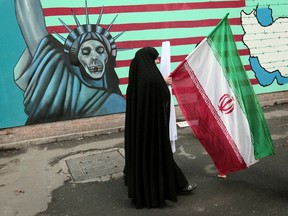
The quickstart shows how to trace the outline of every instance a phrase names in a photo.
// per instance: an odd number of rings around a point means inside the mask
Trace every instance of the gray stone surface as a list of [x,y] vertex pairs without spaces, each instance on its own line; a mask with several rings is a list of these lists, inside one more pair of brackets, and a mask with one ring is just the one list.
[[98,153],[91,155],[72,159],[66,160],[67,165],[70,173],[74,181],[85,181],[95,179],[101,177],[108,176],[113,174],[120,173],[123,171],[125,161],[123,156],[117,148],[116,150],[100,151]]
[[229,174],[226,179],[217,178],[217,172],[208,154],[194,136],[189,127],[183,128],[178,128],[177,150],[174,155],[175,160],[191,183],[196,182],[199,187],[190,195],[179,196],[177,203],[167,202],[165,207],[161,209],[135,209],[127,195],[127,188],[124,184],[121,172],[106,175],[99,177],[81,181],[74,181],[72,177],[66,162],[73,159],[78,160],[102,153],[116,151],[124,158],[124,131],[104,135],[40,145],[24,146],[20,149],[0,151],[0,216],[7,216],[107,216],[115,215],[122,216],[132,215],[143,216],[158,215],[173,216],[177,215],[186,216],[248,216],[252,215],[271,216],[287,216],[288,208],[288,174],[287,170],[288,158],[288,104],[263,109],[269,126],[275,148],[275,155],[264,158],[248,169]]

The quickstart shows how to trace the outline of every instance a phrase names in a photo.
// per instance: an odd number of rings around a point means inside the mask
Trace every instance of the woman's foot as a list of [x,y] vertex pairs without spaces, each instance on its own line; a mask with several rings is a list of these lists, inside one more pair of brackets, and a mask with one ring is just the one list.
[[186,194],[184,193],[190,193],[196,189],[197,188],[197,184],[195,183],[191,185],[189,184],[185,187],[180,190],[180,193],[184,194],[182,193]]
[[227,177],[227,176],[222,174],[218,174],[218,177],[222,179],[226,179]]

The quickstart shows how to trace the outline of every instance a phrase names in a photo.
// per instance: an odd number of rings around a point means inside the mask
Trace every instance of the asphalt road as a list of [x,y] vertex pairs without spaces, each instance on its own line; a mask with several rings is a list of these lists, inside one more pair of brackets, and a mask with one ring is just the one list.
[[195,138],[189,127],[178,129],[177,151],[174,155],[176,161],[181,168],[190,182],[195,182],[199,185],[192,194],[179,196],[177,203],[167,202],[165,208],[155,209],[135,209],[127,197],[127,189],[124,185],[123,178],[119,175],[110,179],[84,182],[74,182],[65,163],[66,159],[88,155],[94,152],[105,151],[109,149],[123,149],[123,132],[116,133],[79,140],[69,141],[32,147],[20,150],[0,153],[0,211],[3,216],[13,215],[30,216],[107,216],[116,215],[120,216],[137,215],[141,216],[152,215],[183,216],[187,215],[200,216],[255,216],[288,216],[288,171],[287,167],[288,161],[288,104],[269,107],[263,109],[272,135],[276,155],[265,158],[247,169],[229,174],[226,179],[217,178],[217,173],[212,161],[201,145]]

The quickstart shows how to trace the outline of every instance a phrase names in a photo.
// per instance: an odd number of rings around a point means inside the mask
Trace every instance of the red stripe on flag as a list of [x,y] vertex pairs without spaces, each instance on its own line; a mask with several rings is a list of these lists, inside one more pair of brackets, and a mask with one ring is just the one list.
[[[119,80],[119,84],[124,85],[128,84],[128,77],[124,78],[120,78]],[[255,78],[251,78],[250,81],[251,85],[259,85],[259,83],[257,79]]]
[[128,84],[129,78],[127,77],[125,78],[120,78],[119,80],[119,84],[122,85]]
[[[163,41],[168,41],[169,39],[171,46],[184,45],[188,45],[197,44],[202,41],[205,37],[203,36],[198,36],[200,37],[181,38],[167,39],[155,40],[148,40],[128,41],[124,41],[118,42],[116,43],[119,50],[120,49],[126,49],[141,48],[147,46],[157,47],[161,47]],[[237,41],[242,41],[242,39],[243,35],[234,35],[234,40]]]
[[[186,58],[188,54],[186,55],[172,56],[171,55],[171,60],[172,64],[174,62],[181,62]],[[192,52],[192,49],[191,50]]]
[[[131,59],[127,60],[118,60],[117,59],[116,68],[129,67],[130,65]],[[186,55],[179,55],[177,56],[171,56],[171,63],[179,62],[180,63],[188,56]],[[251,78],[250,81],[251,84],[254,85],[258,85],[259,83],[257,79],[255,78]],[[128,78],[120,78],[120,84],[128,84]],[[247,51],[245,50],[239,50],[239,53],[242,55],[247,55]],[[250,65],[244,65],[245,70],[248,71],[252,70]],[[191,50],[192,52],[192,49]]]
[[[117,60],[116,64],[116,68],[127,67],[131,66],[130,65],[131,59],[127,60]],[[184,55],[174,56],[171,56],[171,63],[178,62],[180,63],[181,62],[186,58],[188,54]],[[161,62],[161,58],[160,56],[160,60]]]
[[241,56],[250,55],[250,53],[248,49],[240,49],[242,50],[238,50],[239,55]]
[[256,78],[252,78],[251,80],[250,78],[250,82],[252,85],[256,85],[259,84],[258,80]]
[[252,70],[251,66],[249,65],[245,65],[244,67],[246,71],[248,71]]
[[[183,114],[187,122],[192,129],[195,135],[211,157],[220,173],[224,174],[243,169],[247,167],[242,157],[235,147],[236,145],[226,129],[213,106],[199,83],[197,86],[198,80],[191,68],[185,65],[189,64],[185,61],[172,73],[173,83],[173,90]],[[190,71],[188,72],[188,67]]]
[[182,45],[196,44],[202,41],[205,37],[204,36],[200,37],[182,38],[167,39],[155,40],[148,40],[130,41],[116,42],[118,48],[121,49],[126,49],[141,48],[147,46],[157,47],[161,47],[163,41],[165,41],[169,40],[171,45],[171,46]]
[[[129,60],[117,60],[116,68],[127,67],[131,64],[130,63],[131,59],[127,59]],[[188,54],[184,54],[186,55],[171,56],[171,63],[178,62],[180,63],[181,62],[186,58]],[[251,66],[249,65],[245,65],[244,67],[246,71],[247,71],[251,70]],[[191,45],[191,51],[192,51],[194,46]],[[160,56],[160,60],[161,62],[161,58]],[[243,53],[240,54],[243,55]]]
[[[169,28],[191,28],[200,27],[215,26],[222,20],[220,19],[210,19],[206,20],[179,21],[167,22],[161,22],[141,23],[113,24],[112,28],[108,31],[111,32],[131,31],[142,30],[162,29]],[[53,33],[54,31],[58,33],[68,33],[67,29],[62,25],[58,25],[60,26],[49,26],[48,25],[47,30],[49,33]],[[231,25],[240,25],[240,18],[230,18],[229,21]],[[77,25],[68,25],[70,29],[73,29],[77,27]],[[108,25],[101,25],[102,27],[107,29]]]
[[[245,7],[245,0],[241,0],[239,1],[225,1],[209,2],[211,1],[203,2],[181,3],[159,4],[153,4],[131,5],[126,5],[104,6],[104,14],[118,13],[141,12],[149,12],[166,11],[185,10],[200,9],[233,8]],[[87,13],[85,7],[70,8],[70,7],[60,7],[58,8],[44,8],[43,10],[44,16],[54,16],[71,15],[71,9],[73,9],[76,15],[83,15]],[[102,7],[88,7],[88,14],[99,14]]]

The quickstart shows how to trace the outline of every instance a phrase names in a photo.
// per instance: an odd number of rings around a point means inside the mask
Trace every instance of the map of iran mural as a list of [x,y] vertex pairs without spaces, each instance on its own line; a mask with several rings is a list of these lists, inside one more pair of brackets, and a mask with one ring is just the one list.
[[258,7],[254,9],[249,13],[241,12],[241,20],[244,33],[243,41],[249,50],[250,54],[249,61],[252,69],[255,73],[255,76],[261,86],[270,86],[274,81],[281,85],[288,83],[288,49],[287,45],[288,39],[287,35],[288,31],[288,17],[280,17],[274,20],[272,14],[272,10],[269,5],[268,7]]
[[[273,12],[274,19],[281,16],[285,17],[287,9],[287,3],[282,0],[273,1],[239,0],[217,0],[213,1],[201,0],[180,1],[172,0],[140,1],[124,0],[120,2],[115,0],[106,1],[86,0],[63,1],[53,0],[40,0],[45,23],[40,29],[35,27],[28,31],[32,34],[40,31],[48,32],[49,36],[36,38],[37,43],[32,43],[40,68],[36,69],[37,61],[32,61],[26,53],[29,48],[21,27],[21,23],[17,17],[15,1],[2,1],[3,13],[0,13],[0,17],[6,33],[0,36],[3,51],[1,55],[3,62],[0,69],[3,74],[0,87],[2,98],[0,102],[0,128],[6,128],[38,123],[93,116],[98,116],[91,113],[94,102],[93,93],[88,91],[89,83],[89,76],[84,75],[81,80],[81,75],[85,74],[85,67],[79,62],[70,60],[77,58],[70,57],[69,44],[73,39],[65,40],[73,35],[74,29],[79,25],[96,25],[101,14],[99,25],[109,33],[114,42],[108,40],[107,44],[115,46],[116,55],[112,56],[116,61],[108,64],[112,74],[111,90],[117,101],[123,105],[128,81],[128,72],[131,59],[139,48],[146,46],[153,46],[161,53],[162,41],[170,41],[171,47],[171,66],[172,72],[203,38],[207,36],[224,16],[229,12],[229,20],[240,56],[256,94],[261,94],[287,90],[287,83],[281,84],[274,81],[270,84],[264,85],[257,76],[250,62],[250,51],[243,39],[244,31],[241,20],[241,11],[249,14],[254,8],[270,7]],[[40,78],[43,62],[38,60],[45,52],[36,52],[41,46],[44,48],[57,50],[57,54],[63,56],[56,61],[56,55],[47,56],[47,63],[53,56],[55,68],[66,68],[62,74],[57,73],[54,77],[45,76],[46,80]],[[31,74],[37,74],[35,81],[29,88],[23,84]],[[48,100],[32,106],[31,100],[42,101],[47,95]],[[95,82],[91,83],[102,87],[108,83],[105,77],[101,84]],[[67,90],[72,86],[76,87],[76,91],[67,95]],[[22,72],[28,70],[28,64],[35,71],[28,74]],[[110,107],[117,107],[114,98]],[[76,78],[80,80],[77,85],[72,80]],[[34,93],[38,91],[43,95],[37,97]],[[122,112],[118,110],[111,110],[107,113]],[[84,94],[77,92],[77,86],[82,90]],[[78,103],[75,98],[76,94],[80,95]],[[49,87],[53,82],[57,88]],[[44,105],[50,100],[49,106]],[[37,116],[42,116],[40,122]],[[70,74],[63,78],[65,73]],[[39,107],[43,110],[38,113]],[[33,62],[33,66],[27,62]],[[102,111],[99,115],[105,115]],[[173,98],[176,105],[177,100]],[[9,22],[4,22],[8,18]],[[48,43],[46,47],[45,39]],[[56,99],[51,100],[52,96]]]

